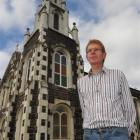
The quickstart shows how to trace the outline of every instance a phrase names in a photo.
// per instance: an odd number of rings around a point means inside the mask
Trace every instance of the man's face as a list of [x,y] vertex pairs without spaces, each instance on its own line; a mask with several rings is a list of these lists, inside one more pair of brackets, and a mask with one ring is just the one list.
[[92,43],[92,44],[89,45],[87,49],[87,52],[86,53],[87,59],[91,65],[98,65],[96,64],[101,65],[103,64],[103,60],[105,60],[106,54],[107,53],[103,52],[101,46],[97,44]]

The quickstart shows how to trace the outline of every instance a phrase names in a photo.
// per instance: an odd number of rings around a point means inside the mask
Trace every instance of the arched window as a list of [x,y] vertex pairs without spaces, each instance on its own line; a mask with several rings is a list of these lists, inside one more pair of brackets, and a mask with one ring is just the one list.
[[65,113],[61,115],[61,137],[63,138],[67,138],[67,134],[68,136],[67,131],[67,115]]
[[55,84],[60,86],[67,87],[67,60],[65,54],[64,54],[61,52],[56,52],[55,55],[55,60],[54,64],[55,62],[54,73],[54,82]]
[[16,118],[16,129],[15,136],[15,140],[21,140],[21,137],[23,137],[21,132],[22,126],[22,124],[23,120],[22,122],[23,112],[23,107],[22,107],[17,111]]
[[26,81],[29,81],[30,79],[31,66],[31,58],[29,58],[27,65],[27,72],[25,73],[27,73],[26,77]]
[[55,140],[55,139],[59,140],[63,140],[63,139],[67,140],[68,138],[68,120],[67,113],[65,108],[61,106],[59,106],[56,110],[53,116],[53,139]]
[[54,16],[54,28],[58,30],[59,30],[59,15],[55,13]]
[[5,128],[5,121],[6,123],[5,119],[3,120],[2,118],[2,123],[0,125],[1,130],[0,133],[0,140],[4,140]]

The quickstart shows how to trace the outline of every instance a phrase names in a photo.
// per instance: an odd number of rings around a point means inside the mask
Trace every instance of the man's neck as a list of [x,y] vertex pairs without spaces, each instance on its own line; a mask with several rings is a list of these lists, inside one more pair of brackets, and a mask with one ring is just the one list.
[[95,74],[101,71],[103,67],[103,65],[95,65],[91,66],[91,67],[93,75],[94,74]]

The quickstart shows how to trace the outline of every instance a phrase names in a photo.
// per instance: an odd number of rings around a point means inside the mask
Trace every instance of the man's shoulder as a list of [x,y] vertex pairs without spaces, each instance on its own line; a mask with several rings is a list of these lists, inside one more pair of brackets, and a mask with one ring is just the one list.
[[121,70],[117,69],[107,69],[107,71],[111,73],[115,73],[122,74],[123,72]]

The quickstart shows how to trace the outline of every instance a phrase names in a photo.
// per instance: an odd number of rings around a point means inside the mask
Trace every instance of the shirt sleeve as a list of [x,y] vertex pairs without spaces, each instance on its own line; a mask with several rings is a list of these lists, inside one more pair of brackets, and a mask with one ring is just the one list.
[[129,133],[133,130],[134,124],[136,117],[135,104],[134,106],[133,98],[131,94],[130,89],[128,83],[124,74],[122,72],[121,77],[121,87],[122,103],[123,111],[125,112],[123,112],[128,123],[128,129]]
[[78,79],[77,86],[78,94],[79,96],[80,104],[82,112],[82,119],[84,116],[84,98],[80,90],[81,86],[80,87],[80,83]]

